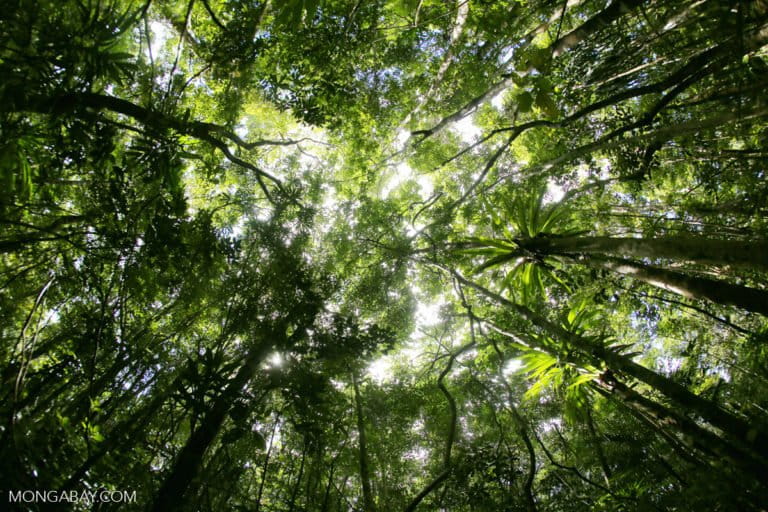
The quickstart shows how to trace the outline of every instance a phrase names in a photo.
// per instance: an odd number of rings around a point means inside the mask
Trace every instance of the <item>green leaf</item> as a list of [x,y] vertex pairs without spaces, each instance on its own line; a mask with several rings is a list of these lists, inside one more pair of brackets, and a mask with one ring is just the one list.
[[535,103],[537,107],[543,111],[549,118],[554,118],[559,116],[559,111],[556,104],[552,98],[550,94],[543,91],[539,91],[536,97]]
[[530,373],[530,378],[537,378],[543,374],[558,362],[558,359],[545,352],[535,350],[531,350],[522,356],[523,365],[521,368],[521,372]]
[[516,244],[502,240],[495,239],[483,237],[469,237],[466,241],[473,243],[480,244],[497,248],[505,250],[513,250],[517,248]]
[[590,382],[597,377],[593,374],[589,373],[587,374],[582,374],[580,375],[570,383],[568,387],[569,389],[578,387],[588,382]]
[[531,111],[534,100],[533,96],[529,91],[524,91],[518,95],[516,99],[518,112],[522,113],[526,113]]
[[261,433],[257,431],[252,431],[252,437],[256,448],[262,451],[266,450],[266,441],[264,437]]
[[509,261],[520,257],[520,253],[517,251],[510,251],[502,254],[490,259],[473,269],[473,273],[477,273],[487,269],[494,266],[500,265]]

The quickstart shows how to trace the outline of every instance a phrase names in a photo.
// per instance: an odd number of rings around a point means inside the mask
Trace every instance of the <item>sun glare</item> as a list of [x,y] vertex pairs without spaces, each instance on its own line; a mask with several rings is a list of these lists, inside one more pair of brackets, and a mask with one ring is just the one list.
[[282,355],[278,352],[274,352],[267,360],[270,367],[274,368],[278,368],[282,366],[284,361]]
[[392,376],[391,360],[390,360],[389,356],[382,356],[369,365],[367,369],[367,373],[375,382],[380,383],[389,380]]

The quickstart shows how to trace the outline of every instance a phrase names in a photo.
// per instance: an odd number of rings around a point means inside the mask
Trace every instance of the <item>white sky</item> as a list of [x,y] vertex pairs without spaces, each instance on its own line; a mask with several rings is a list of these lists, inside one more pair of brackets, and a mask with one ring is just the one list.
[[[170,28],[163,23],[158,21],[151,21],[149,24],[151,40],[151,52],[154,59],[157,60],[164,47],[166,42],[170,36]],[[149,50],[148,47],[145,51],[145,55],[149,58]]]
[[422,199],[426,199],[432,195],[434,188],[432,179],[429,175],[423,174],[418,174],[405,162],[400,162],[388,170],[389,176],[381,190],[380,195],[381,198],[387,198],[391,192],[401,185],[413,179],[419,186]]
[[372,362],[367,369],[367,373],[377,384],[392,379],[392,366],[397,359],[404,359],[415,364],[426,349],[422,332],[426,329],[440,323],[440,308],[446,303],[445,298],[441,296],[430,302],[424,301],[421,292],[417,287],[412,287],[412,291],[417,300],[415,315],[415,327],[414,332],[409,342],[395,353],[383,356]]
[[458,133],[464,143],[472,143],[481,135],[482,131],[474,122],[474,114],[471,114],[454,123],[451,129],[457,133]]
[[552,180],[547,182],[547,188],[543,199],[545,204],[550,203],[556,203],[560,201],[564,196],[566,192],[564,188],[559,185]]
[[497,110],[502,110],[504,101],[504,96],[506,92],[509,89],[505,89],[493,97],[490,102]]

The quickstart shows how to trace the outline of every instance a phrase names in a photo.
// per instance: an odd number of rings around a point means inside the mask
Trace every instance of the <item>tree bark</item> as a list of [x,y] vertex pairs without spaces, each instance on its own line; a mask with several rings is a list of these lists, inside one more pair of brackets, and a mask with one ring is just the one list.
[[627,276],[690,299],[705,300],[719,304],[738,307],[753,312],[768,316],[768,291],[761,290],[718,280],[689,275],[646,265],[623,259],[595,256],[590,256],[577,260],[591,267],[604,269]]
[[288,512],[293,512],[295,505],[296,500],[300,486],[303,476],[304,469],[306,456],[307,447],[308,443],[305,437],[304,446],[302,450],[302,455],[299,469],[297,479],[292,491],[290,499],[288,508]]
[[357,378],[354,372],[352,372],[352,381],[354,390],[356,415],[359,441],[359,461],[360,475],[363,494],[363,498],[364,512],[375,512],[375,506],[371,486],[368,457],[366,432],[361,400]]
[[713,239],[698,237],[674,236],[676,237],[648,238],[576,237],[544,237],[518,241],[521,247],[541,254],[595,254],[637,259],[647,258],[654,259],[667,259],[679,262],[689,262],[707,265],[728,265],[741,266],[758,270],[768,269],[768,243],[762,242]]
[[275,419],[275,422],[273,426],[268,445],[262,470],[261,478],[256,501],[255,512],[259,512],[261,505],[263,494],[268,472],[275,434],[278,428],[280,420],[280,413],[278,413]]
[[198,473],[206,452],[217,436],[238,394],[253,378],[259,365],[271,348],[272,344],[263,342],[257,346],[251,349],[239,371],[216,400],[205,416],[201,424],[190,436],[177,458],[171,471],[160,488],[150,510],[154,512],[164,512],[184,509],[184,497],[191,483]]
[[[605,367],[616,373],[623,373],[645,384],[678,404],[685,411],[699,416],[725,433],[734,445],[747,450],[752,450],[765,460],[768,460],[768,436],[742,419],[722,409],[716,404],[693,393],[683,386],[635,362],[629,358],[571,332],[552,322],[523,305],[512,302],[480,285],[466,279],[457,272],[452,271],[453,275],[461,282],[502,305],[515,311],[528,321],[556,339],[567,344],[597,368]],[[571,356],[571,363],[580,364],[579,358]],[[536,347],[549,352],[552,347],[538,346]]]
[[601,28],[610,24],[628,12],[633,10],[643,4],[645,0],[614,0],[610,5],[590,18],[585,22],[553,43],[550,47],[553,56],[556,57],[585,39]]
[[673,427],[682,435],[686,445],[699,450],[710,456],[722,457],[750,472],[756,473],[763,478],[768,477],[768,467],[766,461],[747,448],[736,446],[722,439],[713,432],[701,427],[689,418],[673,410],[643,396],[619,381],[613,375],[606,372],[596,384],[616,396],[626,406],[634,409],[660,429],[664,430],[668,427]]

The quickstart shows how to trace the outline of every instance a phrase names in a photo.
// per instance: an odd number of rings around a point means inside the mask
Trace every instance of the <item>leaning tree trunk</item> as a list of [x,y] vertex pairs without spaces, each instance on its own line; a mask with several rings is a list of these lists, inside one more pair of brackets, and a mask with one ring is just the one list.
[[664,376],[637,363],[625,356],[568,331],[538,315],[525,306],[515,304],[515,308],[530,321],[547,332],[550,336],[568,343],[584,356],[590,359],[596,367],[604,366],[616,372],[625,374],[643,383],[677,403],[683,410],[699,416],[726,434],[733,444],[745,450],[757,452],[764,459],[768,460],[768,437],[745,421],[724,410],[712,401],[700,397],[683,386]]
[[737,446],[721,438],[713,432],[699,426],[696,422],[674,410],[643,396],[616,379],[614,375],[606,371],[595,384],[609,393],[627,407],[636,411],[653,425],[662,431],[672,427],[681,434],[685,445],[698,450],[708,455],[726,459],[747,471],[760,475],[764,478],[768,477],[768,464],[753,451],[742,446]]
[[[768,436],[742,419],[722,409],[716,404],[697,395],[674,381],[638,364],[631,359],[574,333],[568,331],[559,325],[552,322],[523,305],[515,303],[488,289],[461,276],[458,272],[452,271],[457,280],[504,306],[513,310],[552,337],[573,347],[578,355],[570,361],[579,364],[579,354],[597,368],[604,367],[616,373],[623,373],[645,384],[678,404],[683,411],[697,415],[722,431],[735,446],[756,452],[762,458],[768,460]],[[542,346],[537,348],[549,351],[548,347]],[[528,341],[535,342],[532,338]]]
[[681,236],[654,238],[627,238],[571,236],[559,237],[544,236],[527,240],[520,240],[519,244],[523,248],[539,254],[596,254],[638,259],[644,258],[657,259],[666,259],[682,262],[691,262],[706,265],[732,265],[764,270],[768,269],[768,243],[760,242],[714,239],[690,236]]
[[623,259],[606,257],[595,255],[590,255],[577,258],[578,262],[594,268],[603,269],[627,276],[690,299],[706,300],[718,304],[737,307],[749,311],[768,316],[768,291],[758,289],[702,277],[689,275],[679,272],[659,268]]
[[217,436],[235,400],[242,389],[252,380],[260,364],[271,348],[271,344],[263,343],[251,349],[239,371],[217,398],[205,416],[201,424],[191,435],[179,454],[171,471],[159,490],[154,502],[150,509],[155,512],[163,512],[183,509],[183,498],[191,483],[198,473],[206,452]]

